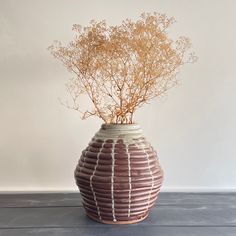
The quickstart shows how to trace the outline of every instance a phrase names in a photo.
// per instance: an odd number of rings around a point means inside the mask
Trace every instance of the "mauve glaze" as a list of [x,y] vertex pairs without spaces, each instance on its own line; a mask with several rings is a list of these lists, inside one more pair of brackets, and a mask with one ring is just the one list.
[[75,179],[81,193],[86,214],[91,218],[102,223],[115,224],[128,224],[140,221],[147,217],[151,208],[155,204],[163,179],[163,172],[160,166],[156,153],[152,147],[143,136],[142,130],[138,124],[103,124],[101,128],[95,135],[89,144],[87,148],[83,151],[78,164],[75,170]]

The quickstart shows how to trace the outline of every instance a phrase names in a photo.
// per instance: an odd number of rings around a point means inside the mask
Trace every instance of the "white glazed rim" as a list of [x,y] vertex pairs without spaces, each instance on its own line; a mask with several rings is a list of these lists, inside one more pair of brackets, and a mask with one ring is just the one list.
[[123,139],[123,141],[128,143],[132,143],[137,142],[133,139],[143,138],[143,132],[139,124],[134,123],[132,124],[102,124],[102,125],[99,131],[95,134],[95,138],[98,138],[103,140],[110,139],[116,140],[121,139]]
[[107,130],[105,129],[114,130],[133,130],[140,129],[140,125],[136,123],[128,124],[127,123],[123,124],[110,123],[108,124],[105,123],[101,125],[101,128]]

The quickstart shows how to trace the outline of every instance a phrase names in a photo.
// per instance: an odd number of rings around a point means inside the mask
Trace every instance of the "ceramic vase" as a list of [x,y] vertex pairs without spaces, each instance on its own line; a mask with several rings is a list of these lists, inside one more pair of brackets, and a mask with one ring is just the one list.
[[138,222],[146,218],[157,199],[163,180],[163,172],[160,166],[156,152],[151,145],[147,142],[139,125],[137,124],[103,124],[98,132],[94,136],[86,149],[82,153],[75,171],[75,178],[81,194],[86,214],[92,219],[102,223],[113,224],[129,224]]

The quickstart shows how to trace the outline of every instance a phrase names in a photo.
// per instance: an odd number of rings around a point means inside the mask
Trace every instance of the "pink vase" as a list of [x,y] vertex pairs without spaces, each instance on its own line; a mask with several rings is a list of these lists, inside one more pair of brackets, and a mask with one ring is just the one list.
[[95,135],[89,144],[87,148],[83,151],[75,171],[75,179],[81,193],[86,214],[91,218],[99,222],[110,224],[129,224],[138,222],[146,218],[157,199],[163,180],[163,172],[158,161],[157,154],[143,136],[142,130],[138,124],[103,124],[101,128]]

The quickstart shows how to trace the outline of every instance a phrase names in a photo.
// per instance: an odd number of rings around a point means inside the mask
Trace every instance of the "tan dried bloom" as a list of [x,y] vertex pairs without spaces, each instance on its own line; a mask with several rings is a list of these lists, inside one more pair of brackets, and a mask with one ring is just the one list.
[[[97,22],[92,20],[89,27],[83,27],[79,25],[74,25],[73,29],[76,33],[75,39],[66,46],[62,46],[61,42],[56,42],[48,48],[55,57],[62,61],[69,71],[75,75],[75,78],[71,79],[67,87],[73,101],[72,108],[81,112],[84,119],[90,116],[97,116],[102,119],[105,123],[133,123],[133,115],[137,108],[142,106],[151,100],[164,94],[169,89],[176,85],[176,76],[181,66],[185,64],[194,62],[197,59],[193,53],[187,53],[191,47],[190,40],[186,37],[181,36],[175,42],[168,37],[167,30],[174,22],[174,18],[168,18],[165,14],[153,13],[154,14],[143,13],[137,21],[132,21],[128,18],[118,26],[107,26],[105,21]],[[93,110],[80,111],[79,100],[81,95],[87,94],[93,105]]]

